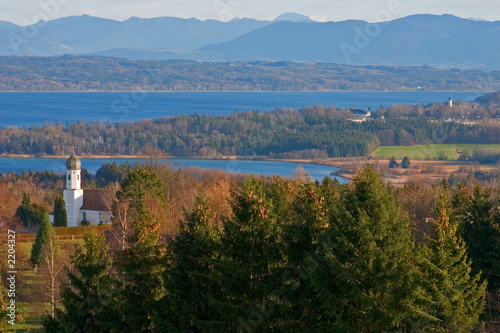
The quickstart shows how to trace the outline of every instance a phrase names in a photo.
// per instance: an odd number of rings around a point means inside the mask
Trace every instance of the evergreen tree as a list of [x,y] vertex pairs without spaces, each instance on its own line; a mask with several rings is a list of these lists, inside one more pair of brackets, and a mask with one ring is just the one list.
[[132,224],[132,234],[130,238],[130,247],[117,252],[114,267],[117,271],[118,278],[117,285],[118,291],[116,297],[116,311],[121,314],[122,321],[115,324],[118,329],[147,332],[154,331],[153,317],[157,303],[165,294],[163,283],[163,273],[165,266],[162,262],[162,253],[164,249],[164,244],[157,244],[160,234],[161,220],[165,218],[166,212],[166,204],[163,195],[163,185],[156,173],[148,171],[142,168],[136,168],[123,181],[121,190],[117,194],[118,200],[127,201]]
[[55,243],[56,235],[52,225],[50,221],[48,211],[43,216],[41,223],[39,227],[35,241],[32,247],[30,260],[33,265],[38,266],[43,263],[43,259],[44,251],[48,251],[47,250],[51,243]]
[[203,323],[212,320],[216,315],[209,305],[208,297],[218,292],[211,280],[207,278],[211,274],[213,262],[216,255],[216,251],[219,235],[218,229],[215,225],[215,214],[210,208],[206,200],[198,196],[195,200],[195,206],[192,212],[187,215],[186,222],[181,225],[179,234],[168,243],[169,254],[167,258],[167,268],[165,272],[165,287],[167,294],[159,303],[155,326],[159,331],[198,332],[203,332]]
[[500,287],[500,230],[497,223],[499,214],[498,211],[492,212],[493,203],[486,192],[478,184],[474,189],[472,195],[469,194],[464,186],[459,186],[453,201],[454,211],[454,215],[458,223],[458,231],[466,243],[468,254],[472,261],[471,267],[475,273],[482,271],[482,277],[488,280],[488,286],[490,290],[496,289]]
[[28,193],[24,193],[21,205],[17,208],[16,214],[20,219],[23,223],[23,224],[29,228],[40,224],[43,218],[46,213],[48,214],[48,210],[44,207],[38,204],[30,202],[32,201]]
[[428,238],[428,243],[424,245],[421,251],[417,257],[419,277],[415,293],[417,300],[414,314],[413,329],[432,332],[470,332],[476,324],[484,308],[486,283],[480,283],[480,273],[471,275],[471,262],[467,257],[465,243],[457,233],[457,224],[452,221],[449,216],[450,207],[447,196],[444,191],[438,195],[435,213],[434,236]]
[[133,225],[134,233],[131,238],[132,244],[141,244],[147,246],[155,245],[160,235],[160,220],[165,217],[154,213],[158,210],[161,214],[167,211],[160,209],[166,207],[166,203],[163,194],[163,184],[156,173],[147,171],[141,167],[132,171],[121,184],[121,189],[117,194],[118,201],[127,201],[129,204],[129,210]]
[[315,261],[316,267],[309,276],[309,282],[313,287],[320,304],[317,308],[318,330],[330,330],[346,332],[380,332],[404,328],[405,322],[409,315],[412,300],[411,289],[412,265],[414,243],[408,218],[400,215],[399,206],[390,188],[383,183],[381,177],[372,166],[366,166],[364,170],[357,173],[342,195],[341,204],[337,210],[328,211],[329,225],[319,238],[320,250]]
[[290,301],[277,303],[279,311],[275,316],[275,325],[279,325],[283,332],[327,329],[328,322],[324,327],[322,319],[323,313],[317,309],[321,308],[321,303],[317,297],[313,286],[309,281],[310,275],[315,274],[319,264],[323,262],[318,240],[328,227],[328,212],[334,209],[332,200],[339,198],[330,186],[330,181],[326,181],[319,189],[312,182],[300,186],[297,194],[289,206],[291,214],[284,227],[284,233],[283,237],[285,258],[287,258],[287,265],[278,276],[282,276],[282,298]]
[[54,226],[57,227],[67,227],[67,214],[65,206],[65,202],[63,198],[59,195],[57,195],[54,204]]
[[406,155],[401,162],[401,167],[405,169],[406,169],[410,168],[410,164],[411,164],[409,159]]
[[262,184],[264,179],[256,180],[251,177],[233,194],[232,203],[234,217],[224,220],[218,258],[214,263],[214,269],[211,276],[218,285],[220,292],[209,299],[210,305],[218,314],[204,326],[204,330],[226,331],[263,329],[269,326],[270,320],[269,308],[273,306],[277,296],[273,292],[279,290],[280,284],[279,276],[275,274],[282,260],[281,250],[279,242],[281,235],[281,229],[276,219],[272,203],[265,197]]
[[112,279],[110,273],[110,259],[107,254],[108,249],[104,237],[97,235],[95,229],[91,228],[84,236],[83,245],[75,244],[75,252],[72,256],[73,269],[66,268],[68,281],[63,284],[61,292],[61,302],[64,307],[56,309],[55,316],[47,316],[44,320],[44,326],[47,332],[57,333],[62,332],[115,332],[115,328],[110,325],[118,320],[111,306]]
[[398,168],[399,166],[399,165],[396,160],[394,156],[392,156],[389,162],[389,168]]

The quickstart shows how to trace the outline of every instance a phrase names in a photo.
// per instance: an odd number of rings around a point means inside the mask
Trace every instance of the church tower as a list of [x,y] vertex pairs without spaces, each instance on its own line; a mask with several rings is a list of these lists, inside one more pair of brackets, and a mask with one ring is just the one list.
[[68,227],[80,226],[81,222],[80,213],[80,209],[83,204],[83,190],[81,187],[81,161],[75,156],[73,147],[73,152],[66,162],[67,169],[66,172],[66,187],[63,194],[66,206]]

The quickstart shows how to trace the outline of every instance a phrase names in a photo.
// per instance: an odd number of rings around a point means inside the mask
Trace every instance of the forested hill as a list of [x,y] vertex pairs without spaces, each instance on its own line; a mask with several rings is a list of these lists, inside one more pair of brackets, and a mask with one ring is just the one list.
[[266,62],[227,62],[223,63],[183,61],[128,60],[116,58],[68,56],[58,57],[10,57],[0,57],[0,91],[326,91],[339,90],[362,91],[396,91],[419,90],[446,91],[491,91],[500,84],[500,71],[489,72],[453,69],[443,70],[425,66],[353,66],[325,63]]
[[[51,124],[41,127],[22,128],[9,127],[0,131],[0,153],[15,153],[63,155],[65,148],[75,146],[79,154],[139,154],[152,146],[160,148],[171,155],[191,157],[195,156],[212,157],[223,155],[252,156],[262,156],[284,158],[318,158],[368,155],[380,145],[406,145],[440,143],[498,143],[500,139],[500,128],[495,118],[500,109],[494,107],[486,109],[475,103],[458,102],[452,111],[448,106],[437,104],[430,105],[425,108],[420,105],[412,106],[394,106],[374,112],[376,118],[358,124],[349,120],[352,115],[351,111],[319,106],[303,108],[299,110],[279,109],[265,113],[253,112],[234,113],[229,116],[201,116],[197,115],[168,117],[156,120],[144,120],[134,123],[88,123],[79,121],[64,127]],[[477,121],[462,121],[462,113]],[[442,121],[454,116],[454,121]]]

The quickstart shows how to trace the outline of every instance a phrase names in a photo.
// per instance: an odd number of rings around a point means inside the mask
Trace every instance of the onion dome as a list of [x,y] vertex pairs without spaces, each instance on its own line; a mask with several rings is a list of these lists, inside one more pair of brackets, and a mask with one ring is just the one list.
[[68,170],[80,170],[81,166],[81,161],[75,156],[74,151],[68,159],[67,158],[66,165]]

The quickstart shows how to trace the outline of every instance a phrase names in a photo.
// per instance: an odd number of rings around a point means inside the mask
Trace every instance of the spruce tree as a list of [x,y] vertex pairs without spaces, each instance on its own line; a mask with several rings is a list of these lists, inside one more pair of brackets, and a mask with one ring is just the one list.
[[284,244],[283,249],[287,264],[278,276],[282,276],[282,287],[280,291],[284,301],[278,303],[275,318],[275,324],[280,326],[283,331],[301,331],[326,329],[328,325],[323,326],[322,319],[323,313],[318,310],[321,306],[312,284],[309,283],[310,275],[315,274],[319,264],[323,263],[319,241],[321,234],[325,232],[328,227],[328,211],[335,208],[331,206],[332,200],[338,199],[331,186],[331,182],[327,181],[318,189],[314,183],[307,183],[300,186],[293,202],[289,204],[290,215],[284,226],[283,237]]
[[457,233],[457,224],[450,219],[450,204],[447,196],[443,190],[438,196],[435,210],[434,235],[428,238],[428,243],[423,246],[417,257],[419,277],[415,293],[417,298],[415,315],[412,325],[413,330],[445,332],[470,332],[476,324],[484,308],[486,283],[480,283],[480,273],[471,274],[471,263],[467,256],[465,242]]
[[49,246],[51,242],[55,243],[56,235],[52,225],[50,221],[48,212],[44,213],[41,223],[39,227],[35,241],[32,247],[31,253],[30,260],[33,265],[38,266],[43,263],[43,259],[44,251],[46,251]]
[[154,331],[153,316],[156,310],[157,301],[163,297],[165,293],[163,286],[163,273],[165,266],[162,262],[162,254],[165,244],[157,244],[160,234],[161,220],[165,218],[166,210],[166,204],[163,195],[163,185],[156,173],[148,171],[143,168],[136,168],[125,179],[121,185],[121,189],[117,194],[118,200],[127,201],[132,223],[132,232],[130,236],[129,247],[116,252],[114,267],[117,271],[116,311],[121,314],[122,321],[115,324],[120,329],[128,329],[134,331],[150,332]]
[[108,249],[104,237],[97,235],[95,229],[91,228],[85,235],[82,245],[75,244],[75,252],[72,256],[72,269],[66,268],[67,282],[63,283],[61,293],[61,303],[64,307],[56,309],[55,316],[47,316],[44,320],[44,326],[47,332],[57,333],[62,332],[114,332],[113,323],[119,320],[112,309],[112,279],[110,273],[111,262],[107,253]]
[[210,208],[208,202],[198,195],[195,200],[195,207],[186,217],[186,221],[180,225],[179,234],[168,243],[167,268],[164,274],[165,287],[167,294],[159,303],[155,326],[159,331],[198,332],[203,332],[203,323],[212,320],[215,314],[209,304],[208,297],[218,292],[212,280],[208,278],[212,272],[213,258],[215,258],[219,235],[219,231],[215,224],[215,214]]
[[232,199],[233,217],[224,220],[218,257],[214,262],[214,269],[211,276],[218,285],[220,292],[209,299],[210,305],[217,313],[211,322],[206,323],[205,330],[231,331],[240,330],[260,330],[268,326],[271,319],[270,308],[277,297],[273,292],[279,290],[279,277],[275,273],[282,259],[282,253],[280,247],[281,229],[277,223],[272,202],[265,197],[263,187],[264,179],[257,180],[251,177],[234,193]]
[[319,317],[317,329],[350,332],[378,332],[403,329],[410,312],[412,299],[411,289],[412,266],[414,242],[407,217],[400,215],[399,206],[391,189],[383,183],[381,177],[372,166],[368,166],[355,174],[352,181],[345,189],[338,209],[328,211],[329,226],[319,237],[320,250],[315,258],[309,258],[316,263],[315,269],[310,272],[309,279],[320,303],[315,314]]
[[44,216],[44,214],[48,214],[48,210],[44,207],[38,204],[32,202],[29,194],[24,192],[21,205],[17,208],[16,215],[18,216],[25,226],[29,228],[40,224]]
[[54,227],[67,227],[67,214],[65,206],[65,202],[62,196],[58,195],[57,195],[54,202]]
[[493,204],[488,193],[484,191],[479,184],[474,189],[471,196],[466,190],[465,186],[459,186],[453,201],[454,205],[454,215],[458,223],[458,232],[464,240],[466,244],[469,256],[472,261],[471,267],[474,273],[482,271],[482,277],[488,281],[488,287],[491,291],[500,287],[500,229],[497,221],[499,216],[498,211],[492,211]]

